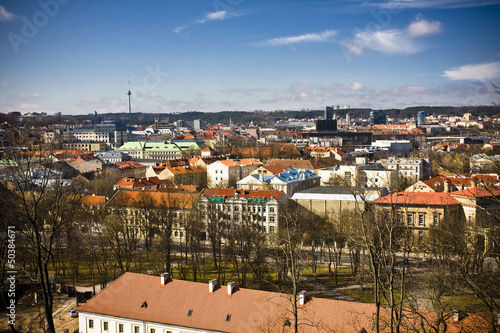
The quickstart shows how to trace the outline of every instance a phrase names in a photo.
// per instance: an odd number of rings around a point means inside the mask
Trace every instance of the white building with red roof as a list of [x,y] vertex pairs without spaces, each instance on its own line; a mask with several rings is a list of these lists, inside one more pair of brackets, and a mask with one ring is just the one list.
[[[335,332],[354,333],[372,331],[375,305],[371,304],[310,297],[302,290],[294,301],[289,294],[238,288],[233,281],[221,286],[214,279],[206,283],[201,283],[172,279],[165,272],[160,277],[133,273],[125,273],[98,294],[77,309],[79,313],[79,333],[164,333],[209,332],[275,332],[286,333],[294,331],[294,318],[292,312],[292,301],[297,303],[298,328],[300,332]],[[451,318],[447,323],[447,332],[482,331],[487,323],[476,316],[469,316],[455,323]],[[409,311],[405,312],[404,327],[430,331],[429,323],[434,321],[432,311],[420,311],[426,318],[413,316]],[[381,317],[388,312],[382,309]]]

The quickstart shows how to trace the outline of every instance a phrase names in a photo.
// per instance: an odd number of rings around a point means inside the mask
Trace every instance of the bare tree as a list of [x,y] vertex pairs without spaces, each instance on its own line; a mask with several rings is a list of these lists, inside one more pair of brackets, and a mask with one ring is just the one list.
[[34,276],[29,271],[24,272],[40,285],[42,292],[46,322],[48,332],[55,332],[54,323],[52,314],[53,300],[52,278],[50,274],[50,266],[54,253],[56,240],[65,232],[75,213],[81,206],[80,202],[79,189],[70,182],[62,179],[62,165],[55,163],[51,153],[39,151],[40,152],[8,154],[7,158],[11,161],[10,166],[11,179],[15,186],[15,194],[21,205],[21,209],[17,211],[20,222],[19,229],[29,248],[26,250],[31,252],[35,261],[36,272]]

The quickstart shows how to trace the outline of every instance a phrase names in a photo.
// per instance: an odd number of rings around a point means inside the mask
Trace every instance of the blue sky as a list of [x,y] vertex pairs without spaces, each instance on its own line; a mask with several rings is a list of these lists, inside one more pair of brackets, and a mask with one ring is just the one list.
[[381,108],[427,105],[481,105],[499,101],[490,86],[490,81],[500,82],[500,0],[380,0],[374,1],[340,0],[336,1],[222,0],[207,1],[51,0],[30,1],[0,0],[0,112],[21,111],[72,114],[127,112],[128,77],[130,76],[133,111],[163,113],[188,111],[322,109],[328,105]]

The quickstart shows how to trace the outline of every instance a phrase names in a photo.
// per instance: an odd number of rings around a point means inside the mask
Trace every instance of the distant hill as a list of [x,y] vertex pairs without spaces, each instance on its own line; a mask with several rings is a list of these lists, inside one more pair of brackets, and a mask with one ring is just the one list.
[[[324,110],[311,110],[305,111],[292,110],[288,111],[255,111],[251,112],[245,111],[232,111],[210,112],[188,111],[181,113],[116,113],[98,114],[99,120],[109,120],[120,121],[127,124],[150,125],[154,123],[155,118],[162,119],[169,119],[170,122],[181,120],[189,122],[199,119],[213,125],[220,124],[228,125],[231,119],[233,124],[249,124],[252,120],[256,125],[263,126],[268,126],[272,125],[279,120],[285,120],[290,118],[301,119],[306,119],[320,117],[324,114]],[[388,117],[395,118],[400,118],[415,117],[418,111],[425,111],[427,115],[447,115],[460,116],[468,112],[475,116],[492,117],[500,114],[500,106],[466,106],[462,107],[444,106],[416,106],[403,109],[383,109]],[[371,109],[363,108],[353,109],[341,109],[335,111],[338,117],[344,117],[349,112],[351,119],[360,117],[368,119]],[[93,119],[93,114],[85,115],[71,116],[78,120]]]

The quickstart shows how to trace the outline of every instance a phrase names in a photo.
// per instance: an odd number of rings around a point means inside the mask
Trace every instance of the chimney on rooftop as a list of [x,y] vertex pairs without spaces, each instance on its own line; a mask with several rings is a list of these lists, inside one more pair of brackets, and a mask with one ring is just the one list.
[[460,312],[456,309],[454,310],[453,311],[453,321],[458,322],[460,318],[459,313]]
[[445,179],[444,182],[444,193],[449,193],[450,191],[450,185],[451,181],[449,179]]
[[164,286],[169,282],[170,278],[169,273],[162,273],[161,276],[161,286]]
[[307,294],[308,293],[304,290],[302,290],[299,294],[299,307],[301,307],[305,306]]
[[212,279],[210,280],[209,281],[209,293],[213,293],[215,291],[217,284],[217,279]]
[[233,281],[229,282],[228,281],[227,288],[227,295],[230,296],[234,293],[236,286],[235,282]]

